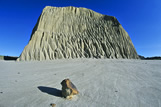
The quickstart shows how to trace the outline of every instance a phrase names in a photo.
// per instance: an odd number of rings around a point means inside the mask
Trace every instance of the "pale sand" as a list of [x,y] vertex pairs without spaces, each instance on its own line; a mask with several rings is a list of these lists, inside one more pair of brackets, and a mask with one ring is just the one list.
[[[64,60],[42,61],[20,62],[4,61],[0,61],[0,107],[50,107],[51,102],[52,103],[56,104],[56,107],[161,107],[161,61],[130,60],[102,59],[77,59],[71,60]],[[69,78],[76,86],[80,93],[79,95],[72,100],[67,100],[61,97],[61,86],[60,82],[65,78]]]

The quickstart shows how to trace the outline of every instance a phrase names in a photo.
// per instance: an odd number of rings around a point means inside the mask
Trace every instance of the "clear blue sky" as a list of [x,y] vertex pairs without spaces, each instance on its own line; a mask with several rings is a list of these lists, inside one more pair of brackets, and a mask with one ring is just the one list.
[[38,18],[42,11],[45,6],[58,6],[56,7],[70,6],[83,7],[88,8],[100,13],[108,15],[114,16],[117,18],[129,35],[139,55],[148,56],[161,56],[161,0],[0,0],[0,55],[19,56],[23,50],[26,45],[28,44],[31,34],[32,30],[36,23]]

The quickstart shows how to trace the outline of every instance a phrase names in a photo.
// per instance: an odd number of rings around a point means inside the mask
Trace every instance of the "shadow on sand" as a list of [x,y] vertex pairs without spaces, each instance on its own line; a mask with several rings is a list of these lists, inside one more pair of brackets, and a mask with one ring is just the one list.
[[62,93],[62,91],[58,89],[49,87],[41,86],[36,87],[42,92],[46,93],[50,95],[52,95],[58,97],[62,97],[61,91]]

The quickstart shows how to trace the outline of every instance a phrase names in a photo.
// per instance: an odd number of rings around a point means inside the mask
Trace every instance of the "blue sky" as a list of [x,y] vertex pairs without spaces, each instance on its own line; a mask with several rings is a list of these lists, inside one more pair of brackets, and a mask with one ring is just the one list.
[[108,15],[114,16],[117,18],[124,28],[128,33],[135,47],[137,52],[139,55],[148,56],[161,56],[161,0],[0,0],[0,55],[19,56],[23,50],[26,45],[28,44],[31,34],[32,30],[36,23],[38,18],[42,11],[45,6],[58,6],[56,7],[70,6],[83,7],[88,8],[100,13]]

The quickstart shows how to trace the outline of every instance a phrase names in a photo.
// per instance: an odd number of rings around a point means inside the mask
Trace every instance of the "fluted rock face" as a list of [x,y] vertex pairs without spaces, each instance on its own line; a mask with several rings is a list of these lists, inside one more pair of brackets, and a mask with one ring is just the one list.
[[129,36],[120,24],[115,17],[100,14],[93,11],[85,8],[67,7],[52,7],[46,6],[44,9],[38,20],[38,21],[33,30],[30,40],[28,44],[24,49],[21,55],[17,60],[48,60],[52,59],[73,58],[88,58],[92,57],[99,58],[139,58],[136,51]]

